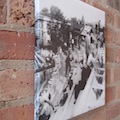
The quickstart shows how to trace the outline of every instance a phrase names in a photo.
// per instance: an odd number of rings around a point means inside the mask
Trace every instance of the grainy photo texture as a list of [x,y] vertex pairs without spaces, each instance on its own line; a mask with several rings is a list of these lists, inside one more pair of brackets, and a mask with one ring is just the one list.
[[36,38],[35,53],[35,83],[34,116],[34,120],[67,120],[71,118],[104,105],[105,103],[105,36],[104,38],[105,30],[105,13],[102,11],[84,3],[78,0],[35,0],[35,32]]

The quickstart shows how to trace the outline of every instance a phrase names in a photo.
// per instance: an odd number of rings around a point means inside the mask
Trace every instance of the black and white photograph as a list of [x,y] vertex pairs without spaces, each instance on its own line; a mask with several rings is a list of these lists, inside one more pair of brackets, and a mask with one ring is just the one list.
[[34,114],[34,120],[67,120],[102,106],[105,104],[105,12],[89,5],[79,0],[35,0],[35,53],[35,80]]

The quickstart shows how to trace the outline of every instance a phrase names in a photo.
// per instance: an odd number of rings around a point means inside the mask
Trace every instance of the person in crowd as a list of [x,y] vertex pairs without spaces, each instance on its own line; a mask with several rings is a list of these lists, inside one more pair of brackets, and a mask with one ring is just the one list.
[[[79,89],[82,90],[85,88],[87,81],[91,72],[91,70],[89,66],[87,66],[87,60],[86,47],[86,42],[85,41],[81,41],[81,45],[80,46],[82,54],[81,61],[82,59],[82,65],[83,63],[82,69],[81,78],[82,76],[81,81],[79,84]],[[79,55],[80,57],[80,52]]]
[[83,37],[85,37],[86,49],[87,58],[88,58],[90,51],[90,32],[86,32],[86,35]]
[[66,77],[67,75],[70,71],[71,67],[70,62],[70,52],[68,50],[66,60],[65,59],[66,68]]
[[38,99],[40,104],[39,109],[37,115],[38,113],[39,119],[40,120],[49,120],[49,119],[51,115],[53,111],[54,113],[54,106],[52,105],[51,98],[51,94],[50,93],[46,88],[41,94]]
[[98,41],[97,45],[98,49],[98,57],[99,63],[99,67],[106,67],[104,66],[105,64],[105,51],[104,53],[105,49],[104,37],[103,32],[100,32],[99,36],[98,37]]
[[76,102],[80,91],[79,87],[80,88],[81,75],[82,71],[82,65],[83,67],[82,62],[83,60],[84,62],[83,58],[84,60],[83,56],[85,56],[84,50],[82,51],[83,48],[81,47],[77,48],[77,46],[74,46],[73,50],[72,48],[70,54],[71,63],[70,61],[71,66],[70,64],[71,68],[71,71],[69,72],[73,73],[71,75],[71,80],[73,81],[72,85],[73,83],[72,87],[73,89],[72,88],[74,95],[74,99],[75,97],[74,105]]
[[87,64],[87,65],[91,67],[91,68],[95,66],[95,64],[97,61],[96,62],[97,58],[97,51],[96,46],[93,42],[91,45],[91,51],[88,57]]

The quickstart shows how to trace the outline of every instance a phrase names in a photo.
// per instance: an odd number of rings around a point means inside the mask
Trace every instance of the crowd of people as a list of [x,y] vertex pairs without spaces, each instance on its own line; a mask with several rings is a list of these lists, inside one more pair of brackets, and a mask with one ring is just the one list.
[[[73,37],[69,46],[68,45],[68,44],[64,42],[62,46],[53,46],[50,48],[45,47],[38,50],[38,57],[36,57],[40,63],[38,68],[35,72],[41,72],[41,88],[39,91],[37,98],[37,102],[39,102],[39,106],[37,112],[35,113],[39,116],[39,120],[49,120],[52,116],[52,114],[55,114],[59,108],[59,107],[63,107],[66,103],[70,101],[71,97],[74,96],[74,99],[73,104],[76,104],[76,102],[81,90],[84,90],[85,87],[88,79],[90,75],[92,69],[94,69],[97,73],[104,74],[100,72],[102,71],[98,71],[95,69],[99,67],[104,69],[105,65],[105,45],[104,34],[104,30],[102,29],[97,32],[98,31],[93,31],[91,26],[91,30],[89,32],[87,31],[83,31],[80,35],[79,33],[78,41],[80,41],[76,43],[76,39]],[[97,79],[100,85],[104,81],[98,77]]]

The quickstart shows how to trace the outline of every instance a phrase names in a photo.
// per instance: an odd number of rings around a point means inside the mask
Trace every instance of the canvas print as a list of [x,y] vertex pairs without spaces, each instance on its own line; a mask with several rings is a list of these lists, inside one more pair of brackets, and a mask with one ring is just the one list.
[[104,38],[105,30],[105,13],[102,11],[89,5],[84,3],[79,0],[35,0],[35,35],[36,39],[35,50],[35,83],[34,116],[34,120],[67,120],[104,105],[105,103],[105,36]]

